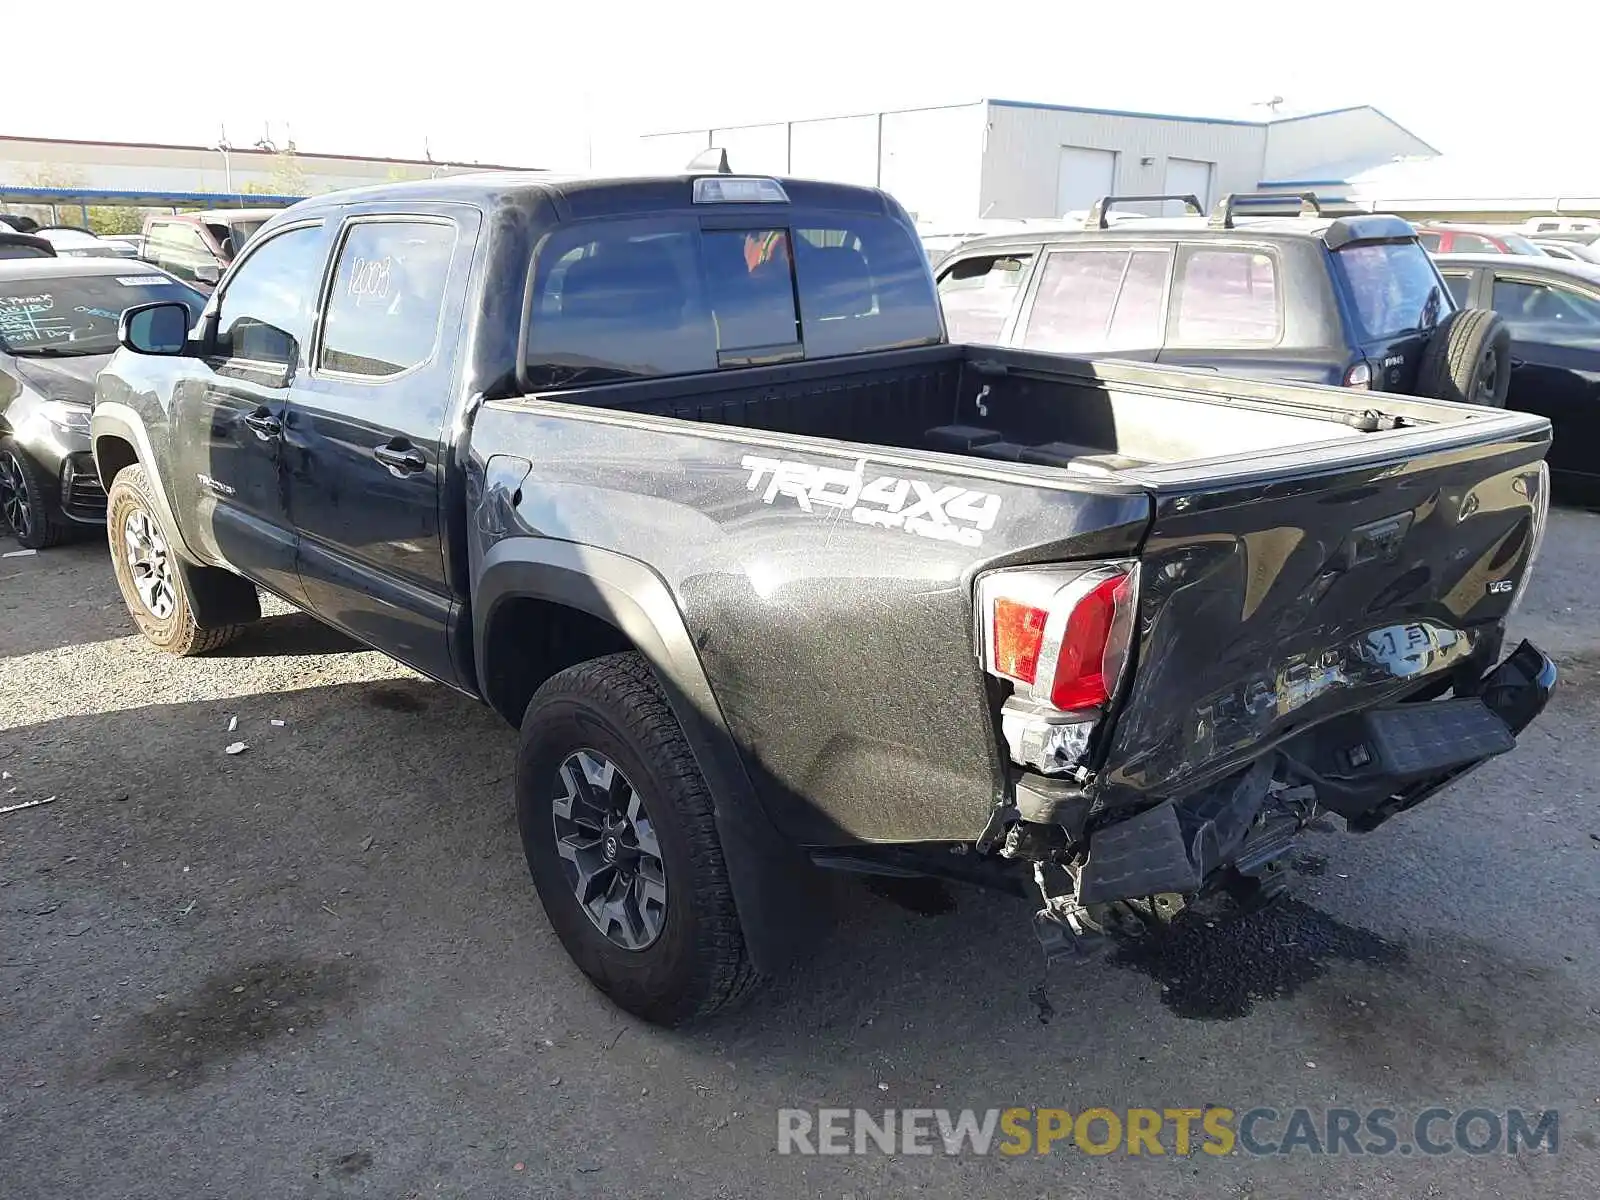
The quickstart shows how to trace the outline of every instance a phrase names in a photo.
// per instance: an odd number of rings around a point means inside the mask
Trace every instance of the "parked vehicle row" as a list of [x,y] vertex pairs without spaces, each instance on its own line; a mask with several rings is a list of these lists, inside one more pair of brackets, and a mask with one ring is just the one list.
[[[630,1012],[673,1025],[736,1001],[801,942],[812,868],[952,877],[1032,894],[1047,952],[1082,953],[1127,930],[1267,900],[1280,889],[1296,834],[1325,810],[1370,831],[1513,743],[1546,704],[1556,668],[1526,642],[1505,656],[1505,621],[1526,585],[1545,522],[1547,421],[1488,407],[947,341],[928,262],[900,205],[872,188],[704,173],[658,179],[561,181],[522,175],[461,176],[314,198],[272,218],[227,271],[197,322],[183,300],[128,309],[119,353],[101,373],[90,436],[109,499],[112,563],[133,622],[156,647],[193,654],[224,644],[259,613],[260,588],[494,708],[522,732],[514,787],[524,854],[554,931],[593,983]],[[1136,294],[1146,344],[1169,325],[1212,344],[1353,310],[1364,362],[1380,341],[1408,361],[1370,367],[1416,377],[1452,306],[1426,255],[1382,217],[1272,231],[1130,240],[1068,261],[1065,279],[1089,280],[1104,330],[1118,329],[1116,297]],[[1048,319],[1057,339],[1083,326],[1070,311]],[[1185,308],[1186,280],[1221,303]]]
[[0,519],[26,549],[53,546],[75,526],[103,524],[106,498],[90,454],[89,427],[96,375],[116,350],[118,322],[124,309],[153,300],[177,301],[197,317],[205,300],[201,294],[147,264],[103,258],[45,256],[0,262]]

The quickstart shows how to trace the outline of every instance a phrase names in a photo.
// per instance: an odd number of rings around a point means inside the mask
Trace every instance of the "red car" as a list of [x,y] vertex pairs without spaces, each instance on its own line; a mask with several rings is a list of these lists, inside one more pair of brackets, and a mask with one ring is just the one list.
[[1447,224],[1425,224],[1413,222],[1419,242],[1432,254],[1465,253],[1487,254],[1491,253],[1542,256],[1546,253],[1524,235],[1509,227]]

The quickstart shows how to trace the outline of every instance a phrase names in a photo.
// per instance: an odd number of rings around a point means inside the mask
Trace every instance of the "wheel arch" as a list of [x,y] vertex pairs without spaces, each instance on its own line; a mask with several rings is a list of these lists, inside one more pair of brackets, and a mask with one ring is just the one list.
[[145,423],[138,412],[126,405],[115,402],[97,402],[91,424],[91,444],[97,472],[108,494],[117,473],[130,465],[143,465],[151,486],[152,498],[165,531],[187,561],[198,565],[201,561],[186,542],[183,526],[177,521]]
[[[757,969],[768,974],[782,966],[797,940],[792,888],[808,868],[798,849],[779,834],[760,802],[737,745],[717,703],[679,607],[664,581],[645,563],[613,552],[549,539],[509,538],[496,543],[485,555],[474,582],[474,652],[483,698],[513,724],[519,724],[527,700],[548,675],[590,658],[623,650],[636,650],[652,667],[692,750],[712,798],[716,824],[747,945]],[[531,671],[506,670],[494,664],[501,657],[533,663]]]

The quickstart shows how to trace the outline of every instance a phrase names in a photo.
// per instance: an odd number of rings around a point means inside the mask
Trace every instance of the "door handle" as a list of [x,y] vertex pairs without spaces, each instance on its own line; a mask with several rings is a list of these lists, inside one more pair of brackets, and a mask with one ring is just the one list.
[[1526,360],[1514,356],[1509,359],[1509,364],[1513,369],[1527,366]]
[[427,466],[427,460],[421,451],[400,439],[374,447],[373,456],[381,463],[397,478],[423,471]]
[[243,417],[244,422],[260,440],[266,441],[280,436],[282,432],[282,423],[264,406]]

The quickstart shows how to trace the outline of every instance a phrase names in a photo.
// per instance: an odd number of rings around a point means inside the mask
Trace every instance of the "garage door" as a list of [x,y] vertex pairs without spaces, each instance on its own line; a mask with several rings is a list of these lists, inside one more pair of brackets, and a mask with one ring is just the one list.
[[[1213,166],[1211,162],[1168,157],[1166,167],[1164,192],[1170,194],[1193,194],[1199,199],[1203,207],[1210,209]],[[1183,204],[1168,202],[1164,215],[1182,215],[1185,210]]]
[[1112,151],[1070,146],[1061,146],[1058,169],[1056,206],[1053,215],[1058,216],[1075,211],[1086,211],[1101,197],[1114,193],[1117,153]]

